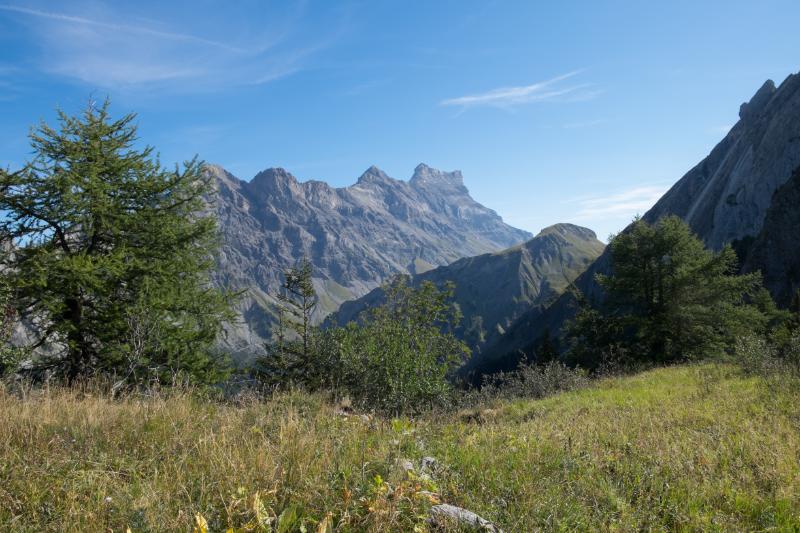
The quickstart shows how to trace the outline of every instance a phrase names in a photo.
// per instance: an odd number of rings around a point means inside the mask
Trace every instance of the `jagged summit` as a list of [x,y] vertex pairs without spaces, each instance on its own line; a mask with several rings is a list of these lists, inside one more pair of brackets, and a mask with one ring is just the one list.
[[759,89],[750,100],[751,101],[741,104],[739,112],[740,119],[745,119],[756,114],[764,108],[777,90],[774,81],[769,78]]
[[[259,172],[248,182],[238,179],[218,164],[206,163],[205,168],[212,174],[224,181],[232,181],[249,183],[256,188],[272,188],[276,186],[297,185],[302,186],[308,183],[327,183],[323,181],[314,179],[302,181],[287,170],[281,167],[271,167]],[[468,191],[464,185],[462,172],[458,170],[450,172],[439,170],[420,162],[414,170],[413,175],[407,183],[418,188],[437,187],[448,186],[468,195]],[[359,177],[354,184],[343,188],[348,189],[355,186],[375,183],[390,184],[406,183],[402,180],[391,177],[383,170],[375,165],[371,165]]]
[[414,173],[410,180],[410,184],[417,187],[432,186],[438,186],[445,185],[464,188],[462,173],[458,170],[450,172],[442,171],[431,167],[421,162],[414,170]]
[[255,175],[249,183],[254,187],[259,188],[272,188],[278,186],[285,186],[289,184],[299,184],[298,180],[289,172],[283,168],[279,167],[275,167],[264,170]]
[[644,216],[645,221],[653,221],[669,213],[681,216],[710,247],[720,249],[724,244],[759,232],[774,191],[789,179],[793,171],[800,163],[800,74],[791,74],[777,88],[771,80],[766,81],[740,112],[741,119],[707,157],[683,176]]
[[383,170],[372,164],[358,179],[355,185],[373,183],[383,183],[397,181],[386,174]]

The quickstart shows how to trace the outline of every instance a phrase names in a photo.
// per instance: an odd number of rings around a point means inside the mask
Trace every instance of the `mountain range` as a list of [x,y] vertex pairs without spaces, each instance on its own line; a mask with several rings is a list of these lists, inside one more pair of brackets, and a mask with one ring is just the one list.
[[445,172],[420,164],[409,181],[392,179],[374,165],[363,173],[354,185],[337,189],[317,180],[301,182],[284,169],[271,168],[259,173],[250,181],[240,180],[219,166],[209,165],[205,169],[215,180],[218,192],[214,205],[219,220],[222,242],[215,279],[216,283],[244,293],[237,306],[240,319],[228,326],[223,346],[240,357],[260,352],[275,323],[275,295],[283,280],[283,272],[306,256],[314,267],[314,285],[320,300],[313,318],[318,322],[344,302],[364,295],[395,273],[417,274],[462,258],[502,250],[532,238],[530,233],[509,226],[494,212],[472,199],[459,171]]
[[[592,301],[603,297],[594,276],[610,272],[610,255],[591,230],[568,224],[556,224],[535,236],[505,224],[496,213],[471,199],[460,172],[442,172],[420,163],[409,181],[394,179],[372,166],[350,187],[335,188],[316,180],[301,182],[281,168],[266,169],[248,182],[238,179],[219,166],[208,166],[220,192],[215,206],[224,240],[215,279],[220,285],[247,291],[237,307],[242,319],[228,328],[225,347],[237,354],[258,353],[274,325],[274,295],[280,285],[284,270],[306,256],[315,267],[314,284],[320,299],[314,318],[318,322],[337,310],[328,323],[345,323],[382,298],[379,284],[395,273],[412,274],[414,282],[456,282],[455,300],[465,315],[456,332],[472,346],[475,355],[467,367],[479,374],[514,367],[521,354],[529,354],[545,333],[557,336],[576,309],[575,291],[563,292],[570,283]],[[743,271],[762,271],[766,286],[780,304],[786,305],[800,284],[800,260],[797,253],[797,203],[800,198],[800,112],[800,75],[794,74],[778,86],[769,79],[739,111],[739,120],[708,156],[686,173],[642,218],[651,223],[670,213],[682,217],[712,250],[731,243],[740,255]]]

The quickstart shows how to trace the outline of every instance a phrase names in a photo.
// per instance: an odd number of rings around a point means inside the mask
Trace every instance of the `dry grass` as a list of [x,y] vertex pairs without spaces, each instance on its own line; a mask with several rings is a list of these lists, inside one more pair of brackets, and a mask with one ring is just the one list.
[[[116,400],[84,391],[59,389],[32,392],[24,398],[0,391],[0,531],[192,531],[198,513],[208,522],[210,531],[298,531],[409,531],[423,529],[431,497],[420,491],[437,492],[442,500],[470,508],[509,531],[552,530],[791,530],[800,526],[800,393],[798,389],[740,375],[732,366],[703,365],[656,370],[632,377],[606,380],[591,387],[541,400],[499,401],[487,407],[491,416],[432,415],[416,421],[342,416],[318,397],[296,393],[235,405],[206,401],[187,393]],[[441,466],[430,479],[408,478],[396,464],[401,457],[418,461],[424,455],[435,455]]]

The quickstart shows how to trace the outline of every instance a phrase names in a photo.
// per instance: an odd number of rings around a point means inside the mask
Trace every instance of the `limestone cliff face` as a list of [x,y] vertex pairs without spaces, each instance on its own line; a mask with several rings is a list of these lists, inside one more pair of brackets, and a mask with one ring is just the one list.
[[[522,313],[532,308],[541,308],[553,300],[595,259],[603,252],[604,245],[591,230],[570,224],[557,224],[543,230],[533,239],[502,251],[462,259],[416,276],[411,280],[415,285],[428,280],[441,287],[448,281],[455,283],[454,300],[463,314],[463,318],[455,333],[468,344],[475,354],[479,354],[484,345],[493,343]],[[356,320],[361,312],[383,301],[383,292],[378,288],[359,299],[343,304],[339,311],[331,316],[331,322],[343,325],[352,320]]]
[[309,258],[315,269],[315,285],[320,298],[316,319],[320,320],[348,300],[364,295],[394,273],[416,273],[453,262],[460,258],[500,250],[529,239],[531,234],[506,225],[496,213],[473,200],[465,186],[460,172],[443,172],[420,164],[409,182],[393,179],[376,167],[369,168],[353,186],[334,188],[321,181],[300,182],[283,169],[267,169],[248,182],[238,179],[220,167],[211,165],[206,170],[216,178],[218,193],[215,208],[219,219],[223,242],[216,277],[218,284],[247,291],[239,306],[241,320],[229,327],[225,347],[243,355],[259,352],[274,322],[272,297],[282,281],[282,272],[304,256]]
[[756,235],[760,231],[774,192],[789,179],[794,169],[800,165],[800,74],[790,75],[777,89],[771,80],[766,81],[748,103],[742,104],[739,114],[740,120],[710,154],[675,184],[644,217],[648,220],[655,220],[666,214],[680,215],[709,246],[717,249],[734,240]]
[[[663,216],[673,214],[682,217],[707,245],[716,249],[734,241],[751,241],[764,231],[777,231],[765,227],[765,219],[777,190],[789,180],[794,169],[800,166],[800,73],[789,76],[778,88],[770,79],[759,89],[750,101],[740,106],[740,120],[706,158],[684,175],[642,218],[651,223]],[[487,371],[514,367],[519,351],[530,351],[534,343],[546,329],[552,332],[560,331],[565,321],[575,315],[575,300],[570,294],[564,294],[546,310],[534,308],[522,315],[494,345],[487,347],[481,369]],[[576,280],[575,285],[590,299],[603,298],[594,276],[610,272],[610,256],[607,250]],[[760,261],[753,259],[750,268],[760,265],[781,276],[779,264],[789,264],[798,253],[785,242],[780,246],[763,245]],[[767,287],[774,291],[782,283],[767,281]],[[784,299],[780,292],[772,292],[779,301]],[[784,227],[781,232],[791,232],[790,228]],[[782,213],[790,213],[787,206]]]

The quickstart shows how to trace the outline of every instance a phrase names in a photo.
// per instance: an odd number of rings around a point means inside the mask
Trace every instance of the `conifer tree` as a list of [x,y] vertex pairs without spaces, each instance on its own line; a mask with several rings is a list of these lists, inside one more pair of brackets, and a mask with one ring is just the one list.
[[315,380],[314,375],[318,370],[313,361],[315,356],[314,343],[314,328],[312,324],[312,315],[317,303],[317,296],[313,284],[313,268],[309,260],[305,257],[295,266],[284,271],[284,282],[280,291],[276,296],[279,302],[278,315],[278,327],[275,333],[275,340],[267,345],[267,354],[258,360],[257,371],[265,381],[272,383],[284,383],[302,381],[308,385]]
[[10,303],[12,293],[5,275],[0,274],[0,377],[14,372],[19,361],[20,352],[16,347],[12,346],[10,342],[14,327],[17,321],[17,315],[16,311]]
[[612,275],[597,277],[609,296],[603,308],[606,314],[617,318],[623,330],[628,334],[629,354],[636,358],[666,362],[718,353],[730,345],[736,336],[763,327],[766,318],[755,306],[747,304],[761,287],[760,274],[737,275],[737,256],[729,245],[718,252],[707,250],[701,241],[679,217],[668,216],[651,225],[640,219],[635,220],[631,227],[611,240]]
[[[103,371],[132,376],[142,372],[170,375],[181,371],[198,381],[213,381],[219,377],[220,365],[210,351],[224,320],[231,318],[228,295],[211,287],[209,276],[217,243],[216,219],[204,213],[213,187],[196,158],[170,170],[162,167],[152,147],[139,148],[133,113],[113,120],[107,100],[100,108],[90,105],[80,117],[58,113],[59,129],[41,123],[30,135],[34,158],[17,172],[0,171],[0,233],[9,237],[16,247],[5,263],[14,292],[14,306],[22,316],[34,319],[41,329],[37,345],[48,343],[63,347],[56,356],[36,361],[39,366],[71,379]],[[134,342],[142,331],[158,332],[145,342]],[[142,348],[134,361],[130,356],[133,343]],[[148,328],[136,327],[146,321]]]

